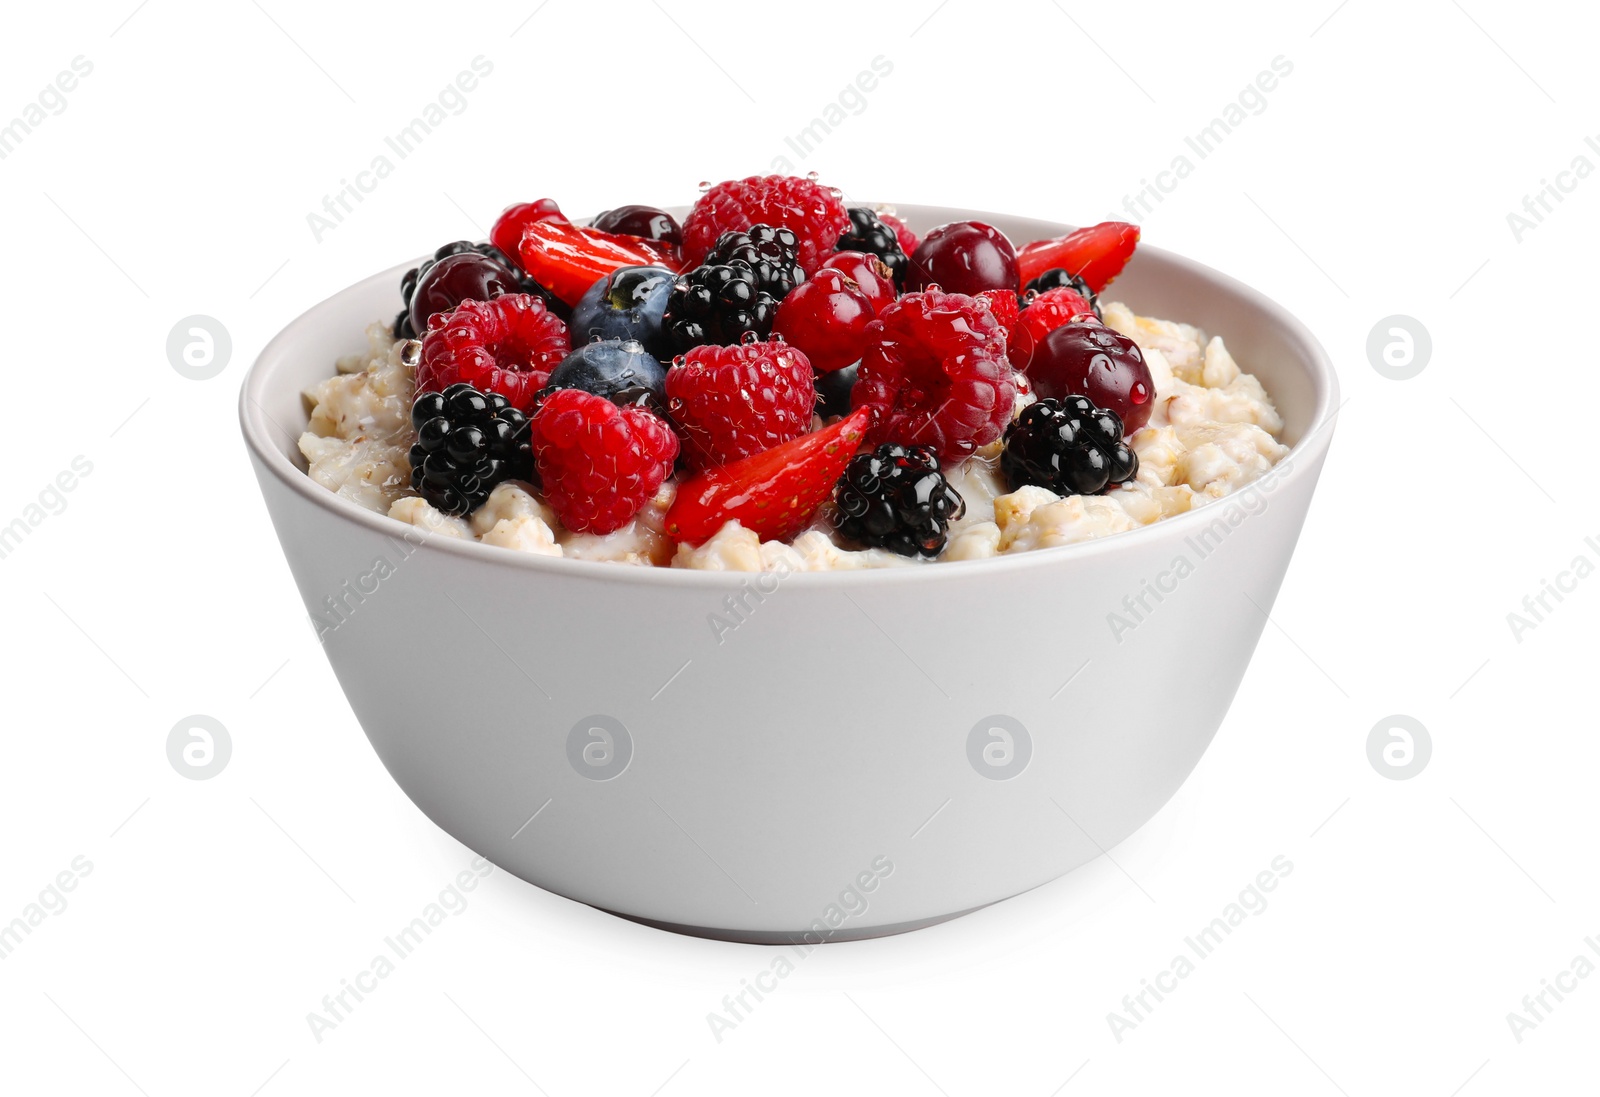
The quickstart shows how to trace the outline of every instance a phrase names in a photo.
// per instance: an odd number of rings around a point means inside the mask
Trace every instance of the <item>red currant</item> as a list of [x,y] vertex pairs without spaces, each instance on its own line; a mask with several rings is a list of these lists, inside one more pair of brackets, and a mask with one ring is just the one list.
[[811,279],[790,292],[778,306],[772,332],[804,353],[818,373],[829,373],[849,365],[859,359],[866,343],[866,329],[876,314],[871,300],[840,270],[824,267]]
[[1152,375],[1136,342],[1114,330],[1092,322],[1071,322],[1052,330],[1040,341],[1025,369],[1037,397],[1062,399],[1070,395],[1087,396],[1096,406],[1117,413],[1128,435],[1148,424],[1155,394]]
[[975,295],[990,289],[1017,289],[1019,285],[1015,250],[1007,237],[996,228],[978,221],[956,221],[937,227],[924,237],[911,258],[906,275],[906,290],[921,290],[935,284],[948,293]]
[[834,269],[843,273],[856,284],[871,302],[875,313],[888,305],[897,297],[890,268],[877,256],[869,253],[856,251],[840,251],[832,254],[823,265],[823,269]]

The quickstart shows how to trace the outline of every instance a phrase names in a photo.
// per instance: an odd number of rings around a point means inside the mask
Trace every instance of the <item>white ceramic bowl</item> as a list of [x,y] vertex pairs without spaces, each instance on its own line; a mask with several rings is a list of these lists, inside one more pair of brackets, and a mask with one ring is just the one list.
[[[323,640],[330,663],[379,757],[410,798],[442,828],[501,867],[541,887],[626,917],[690,933],[743,941],[838,940],[893,933],[953,917],[1038,886],[1098,856],[1148,821],[1192,770],[1226,714],[1280,587],[1330,441],[1338,381],[1317,340],[1283,309],[1230,277],[1144,245],[1111,294],[1143,314],[1185,321],[1223,335],[1238,361],[1262,380],[1284,417],[1291,454],[1265,481],[1237,496],[1112,538],[996,559],[881,571],[760,577],[551,559],[443,537],[412,545],[409,527],[345,501],[307,479],[294,440],[306,421],[300,390],[331,373],[335,356],[363,349],[365,325],[393,315],[401,267],[367,279],[305,312],[268,344],[243,382],[241,427],[275,528],[307,609],[341,598],[348,619]],[[909,206],[900,210],[916,230],[964,217],[989,221],[1020,242],[1064,233],[1069,226],[964,210]],[[735,631],[711,627],[734,603],[745,607]],[[370,580],[380,558],[393,574]],[[1136,627],[1113,630],[1113,612]]]

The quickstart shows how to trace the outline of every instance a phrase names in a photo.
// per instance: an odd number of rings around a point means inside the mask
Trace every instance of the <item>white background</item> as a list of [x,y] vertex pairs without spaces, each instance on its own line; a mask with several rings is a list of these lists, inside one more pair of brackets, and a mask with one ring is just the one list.
[[[1599,135],[1593,16],[1575,4],[1387,3],[1139,5],[852,4],[528,3],[339,5],[282,0],[12,7],[0,52],[0,120],[22,110],[78,54],[94,71],[0,163],[0,284],[9,388],[0,525],[19,515],[77,454],[94,470],[0,567],[7,640],[0,816],[0,922],[14,917],[80,854],[93,870],[0,967],[0,1089],[31,1093],[934,1094],[1318,1093],[1507,1094],[1593,1092],[1600,977],[1588,978],[1518,1043],[1506,1018],[1600,936],[1592,689],[1600,579],[1587,579],[1518,643],[1505,618],[1600,535],[1594,488],[1594,250],[1600,179],[1588,178],[1519,242],[1506,218]],[[576,215],[626,202],[687,203],[699,182],[760,171],[879,54],[894,71],[799,167],[863,199],[953,204],[1080,222],[1108,216],[1281,54],[1294,72],[1148,217],[1145,238],[1244,278],[1301,315],[1334,355],[1348,399],[1317,501],[1260,649],[1215,743],[1180,794],[1138,835],[1067,878],[959,921],[897,938],[824,948],[720,1043],[705,1016],[770,961],[763,949],[670,936],[598,913],[494,872],[452,920],[319,1044],[305,1022],[471,859],[409,804],[376,761],[320,654],[260,504],[234,421],[236,388],[257,348],[300,310],[373,271],[487,227],[503,204],[550,194]],[[1105,1020],[1279,854],[1295,865],[1270,902],[1120,1043]],[[454,115],[319,244],[305,220],[478,54],[495,68]],[[1415,316],[1432,332],[1433,359],[1415,380],[1387,381],[1368,364],[1367,332],[1389,314]],[[235,349],[217,380],[188,381],[167,364],[168,329],[196,312],[222,320]],[[167,730],[193,712],[222,721],[235,753],[215,779],[187,781],[167,762]],[[1396,782],[1367,761],[1368,730],[1398,712],[1427,726],[1434,754],[1420,776]]]

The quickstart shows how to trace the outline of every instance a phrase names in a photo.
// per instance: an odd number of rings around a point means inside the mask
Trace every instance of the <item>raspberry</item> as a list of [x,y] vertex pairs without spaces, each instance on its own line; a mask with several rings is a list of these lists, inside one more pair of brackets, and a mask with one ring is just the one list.
[[699,264],[724,232],[745,230],[758,223],[789,228],[798,238],[798,262],[808,274],[818,269],[851,223],[837,192],[802,177],[771,175],[726,181],[710,189],[697,201],[683,224],[683,257],[691,264]]
[[1018,369],[1025,369],[1033,356],[1038,345],[1049,333],[1075,319],[1082,319],[1092,323],[1099,323],[1093,304],[1075,289],[1063,286],[1031,296],[1011,327],[1008,343],[1008,355],[1013,366]]
[[957,461],[999,438],[1012,415],[1016,391],[1015,375],[1006,357],[1004,330],[987,303],[977,298],[931,290],[904,295],[872,322],[852,398],[853,407],[871,407],[875,416],[868,440],[876,445],[890,440],[906,446],[930,446],[946,464]]
[[639,406],[619,407],[608,399],[575,388],[552,391],[543,401],[531,424],[532,449],[547,501],[568,530],[606,534],[623,527],[655,495],[672,468],[680,444],[668,424],[657,415]]
[[886,268],[889,278],[897,288],[902,286],[909,253],[902,249],[900,239],[892,229],[885,225],[873,210],[863,207],[852,207],[847,210],[852,228],[839,238],[836,248],[840,252],[869,254],[875,256]]
[[503,394],[514,407],[529,414],[536,394],[545,384],[552,369],[571,351],[567,326],[549,311],[542,300],[529,294],[506,294],[486,302],[467,300],[448,312],[435,313],[428,321],[428,329],[422,340],[422,356],[416,372],[416,392],[440,391],[454,383],[466,383],[483,392],[494,391]]
[[1012,330],[1017,322],[1022,304],[1016,291],[1007,289],[985,290],[976,296],[989,302],[991,309],[1002,328],[1008,332],[1008,349]]
[[708,345],[693,347],[666,374],[668,411],[684,439],[686,459],[695,470],[708,469],[759,453],[800,436],[809,428],[816,399],[812,366],[803,352],[782,342],[755,342],[723,347]]
[[1069,288],[1075,290],[1088,304],[1098,319],[1103,320],[1103,316],[1098,300],[1098,295],[1092,290],[1084,279],[1067,271],[1063,268],[1057,267],[1050,269],[1028,281],[1024,288],[1024,293],[1031,291],[1039,293],[1058,288]]

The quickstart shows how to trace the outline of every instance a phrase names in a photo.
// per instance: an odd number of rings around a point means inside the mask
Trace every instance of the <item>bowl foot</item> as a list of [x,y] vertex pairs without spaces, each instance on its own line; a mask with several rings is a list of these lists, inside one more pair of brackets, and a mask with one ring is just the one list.
[[[769,945],[816,944],[816,931],[809,929],[790,932],[771,930],[747,930],[689,925],[660,921],[596,907],[606,913],[649,927],[694,937],[739,943]],[[982,909],[990,904],[985,903],[963,910],[922,919],[885,925],[854,928],[842,927],[821,943],[864,940],[901,934],[953,920]]]

